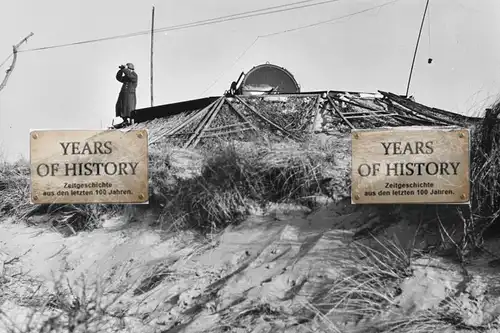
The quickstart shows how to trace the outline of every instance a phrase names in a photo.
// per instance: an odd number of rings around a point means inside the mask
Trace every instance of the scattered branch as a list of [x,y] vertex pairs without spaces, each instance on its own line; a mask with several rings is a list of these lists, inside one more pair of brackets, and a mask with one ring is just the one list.
[[15,67],[17,60],[17,55],[19,47],[24,43],[33,35],[32,31],[29,35],[24,38],[17,44],[13,46],[13,57],[12,61],[11,66],[7,69],[6,74],[1,84],[0,85],[0,91],[4,89],[11,74]]
[[10,265],[14,263],[19,261],[21,257],[25,256],[27,254],[32,250],[30,249],[26,251],[26,252],[19,256],[17,256],[3,262],[5,263],[3,263],[6,267],[6,265]]

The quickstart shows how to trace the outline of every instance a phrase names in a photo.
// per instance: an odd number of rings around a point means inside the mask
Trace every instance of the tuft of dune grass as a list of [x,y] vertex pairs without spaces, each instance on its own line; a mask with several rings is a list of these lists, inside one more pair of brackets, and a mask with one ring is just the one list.
[[229,224],[239,222],[249,214],[249,208],[255,203],[264,205],[270,202],[299,202],[305,197],[315,194],[320,194],[324,171],[332,162],[324,163],[321,152],[292,149],[284,150],[269,149],[263,146],[255,146],[241,151],[233,145],[227,145],[214,150],[206,160],[199,176],[189,179],[177,179],[175,183],[159,190],[165,201],[165,210],[170,216],[170,220],[179,225],[214,230],[222,228]]
[[304,308],[312,314],[319,328],[318,332],[330,333],[353,332],[408,333],[441,332],[445,329],[455,331],[459,329],[465,329],[471,331],[484,331],[489,324],[472,326],[466,324],[461,302],[452,299],[437,309],[429,309],[407,312],[400,307],[398,297],[402,292],[400,285],[404,280],[413,276],[412,264],[413,260],[421,256],[421,252],[416,252],[411,248],[405,248],[397,241],[373,237],[377,246],[368,246],[360,242],[353,243],[351,260],[344,262],[339,276],[325,284],[316,297],[304,304]]
[[411,266],[413,250],[403,248],[400,244],[388,239],[378,239],[372,236],[376,241],[378,249],[366,245],[361,242],[352,243],[351,258],[342,267],[340,276],[326,285],[324,289],[313,302],[314,306],[326,316],[330,315],[354,318],[358,320],[378,316],[382,314],[392,307],[396,306],[395,299],[399,292],[398,288],[402,281],[413,274]]
[[0,215],[27,214],[31,211],[31,206],[29,201],[30,195],[30,182],[29,178],[30,172],[29,165],[23,161],[19,161],[15,163],[1,162],[0,165]]
[[[472,196],[471,200],[475,219],[475,231],[480,238],[490,226],[497,221],[500,216],[500,135],[496,129],[492,130],[491,137],[484,138],[488,134],[483,132],[483,126],[475,130],[476,133],[473,138],[473,149],[471,159],[471,170]],[[482,140],[491,140],[491,147],[485,147]],[[495,234],[500,233],[500,228],[495,228]],[[500,104],[495,107],[500,108]]]

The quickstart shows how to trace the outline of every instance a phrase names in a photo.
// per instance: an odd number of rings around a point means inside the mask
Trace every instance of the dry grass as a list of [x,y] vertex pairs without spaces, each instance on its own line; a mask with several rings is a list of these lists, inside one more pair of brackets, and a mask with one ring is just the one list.
[[16,323],[4,312],[0,309],[0,320],[8,329],[8,333],[36,333],[49,332],[53,333],[80,332],[119,332],[124,328],[126,315],[126,311],[117,307],[118,301],[127,290],[119,292],[107,290],[97,282],[89,284],[83,276],[73,283],[60,277],[54,287],[54,291],[40,298],[36,304],[28,305],[29,311],[26,315],[26,319],[22,324]]
[[[335,147],[296,144],[292,142],[275,145],[261,138],[247,144],[220,144],[220,137],[203,146],[204,164],[200,174],[191,178],[178,177],[172,163],[172,147],[166,143],[159,143],[150,150],[150,205],[139,208],[121,205],[30,205],[29,166],[26,162],[0,164],[0,216],[13,216],[21,220],[37,214],[52,215],[58,223],[66,226],[74,233],[83,230],[91,230],[100,226],[100,217],[104,214],[128,214],[131,220],[145,209],[156,211],[158,222],[167,227],[194,228],[207,232],[216,231],[246,218],[251,207],[257,204],[265,205],[269,202],[293,202],[307,204],[306,198],[325,192],[325,182],[331,180],[327,175],[336,164]],[[358,323],[366,332],[373,331],[376,322],[377,332],[430,332],[446,328],[469,328],[460,318],[460,303],[452,301],[438,311],[422,311],[408,315],[398,313],[396,299],[400,292],[399,286],[404,279],[412,276],[412,261],[419,253],[388,240],[378,240],[378,250],[355,242],[352,259],[343,269],[341,276],[328,284],[319,297],[314,299],[306,307],[313,312],[328,332],[343,332],[338,323],[340,319]],[[479,246],[484,232],[500,217],[500,134],[493,132],[491,149],[484,145],[484,134],[480,128],[473,131],[472,180],[472,199],[470,215],[466,213],[463,221],[472,240],[462,239],[470,247]],[[78,301],[59,300],[59,317],[50,319],[51,324],[66,332],[74,331],[75,322],[82,319],[85,326],[103,319],[103,310],[95,310],[98,299],[95,293],[75,296]],[[349,179],[338,179],[338,183],[348,188]],[[391,319],[381,318],[388,313],[395,314]],[[284,126],[286,122],[284,118],[275,121]],[[464,243],[456,246],[465,251]],[[292,111],[287,117],[296,117]],[[275,110],[265,114],[270,117]],[[295,130],[304,130],[299,125]],[[473,329],[483,330],[482,326]]]
[[25,161],[19,161],[15,163],[2,162],[0,165],[0,214],[5,215],[14,214],[20,216],[27,216],[33,209],[29,202],[30,194],[30,188],[29,177],[30,173],[29,164]]
[[[485,132],[485,123],[475,131],[472,154],[471,158],[472,162],[472,204],[475,221],[474,227],[478,237],[481,237],[490,226],[497,221],[500,215],[500,135],[497,129],[498,125],[494,126],[493,131],[489,133]],[[498,235],[499,228],[495,228],[495,234]],[[500,109],[500,102],[494,107]]]
[[[369,333],[373,332],[386,333],[408,333],[441,332],[454,332],[459,331],[486,332],[499,327],[493,315],[492,321],[471,311],[471,307],[466,305],[470,302],[469,288],[476,288],[473,282],[469,281],[452,296],[442,301],[437,308],[420,310],[401,308],[398,297],[402,294],[401,284],[405,279],[413,277],[412,262],[423,254],[401,246],[398,242],[385,239],[374,238],[377,244],[376,249],[357,242],[353,244],[352,260],[344,263],[340,276],[326,284],[316,297],[304,305],[305,309],[312,313],[320,332],[329,332],[342,333],[346,332]],[[481,308],[480,301],[476,301],[475,307]],[[476,319],[471,320],[471,315],[476,315]]]
[[84,230],[91,230],[99,227],[100,217],[104,214],[111,212],[117,208],[110,205],[78,205],[64,204],[42,205],[32,205],[30,202],[30,167],[27,161],[20,160],[14,163],[3,162],[0,166],[0,217],[12,216],[20,220],[25,220],[36,215],[47,215],[54,216],[55,226],[62,225],[68,226],[74,232]]
[[367,246],[360,242],[353,243],[351,258],[342,269],[341,276],[325,286],[325,288],[312,303],[324,316],[329,316],[347,318],[356,321],[369,317],[373,318],[382,314],[396,306],[394,300],[400,291],[399,286],[405,278],[412,276],[411,262],[413,253],[411,248],[406,250],[398,243],[386,239],[380,240],[375,237],[379,250]]
[[270,150],[264,146],[255,146],[241,150],[234,145],[227,145],[212,150],[203,167],[200,175],[190,179],[177,179],[167,187],[159,189],[159,195],[164,202],[164,212],[168,213],[170,221],[177,225],[200,228],[207,230],[218,230],[232,223],[236,223],[247,216],[250,206],[256,204],[266,205],[269,201],[276,202],[303,202],[305,197],[320,193],[323,179],[324,169],[332,165],[331,158],[324,158],[322,152],[299,150],[295,147],[287,151]]
[[36,215],[52,216],[55,226],[65,227],[73,233],[83,230],[92,230],[100,226],[100,218],[104,215],[128,215],[129,220],[139,216],[146,210],[152,210],[158,217],[158,221],[167,227],[196,228],[204,230],[218,230],[232,223],[236,223],[247,216],[249,207],[256,204],[264,206],[269,202],[296,202],[309,204],[309,196],[323,193],[326,170],[332,168],[335,163],[332,153],[319,146],[302,146],[291,143],[273,147],[267,140],[259,139],[255,142],[240,147],[237,143],[204,147],[201,152],[204,157],[204,164],[200,174],[188,179],[176,176],[178,171],[172,166],[171,155],[174,147],[166,143],[157,143],[150,150],[150,205],[137,207],[128,205],[99,205],[95,204],[79,205],[31,205],[29,201],[30,190],[29,179],[29,165],[25,162],[10,164],[4,163],[0,170],[0,211],[3,216],[13,216],[22,221]]

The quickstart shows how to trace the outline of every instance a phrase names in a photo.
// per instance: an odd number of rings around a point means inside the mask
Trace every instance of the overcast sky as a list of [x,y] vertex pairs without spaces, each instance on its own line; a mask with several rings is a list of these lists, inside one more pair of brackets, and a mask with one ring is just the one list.
[[[303,90],[347,90],[372,92],[383,90],[404,94],[425,0],[404,0],[327,24],[259,38],[236,64],[236,59],[260,36],[305,26],[358,12],[391,1],[387,0],[339,0],[316,6],[244,19],[155,34],[154,63],[154,100],[156,105],[203,97],[221,95],[240,74],[261,63],[269,62],[287,68],[295,77]],[[0,92],[0,149],[10,159],[29,155],[29,129],[96,129],[109,125],[114,116],[114,107],[121,85],[114,79],[118,64],[133,62],[139,77],[138,108],[148,107],[150,103],[149,85],[150,79],[150,35],[145,35],[66,47],[19,53],[17,64],[5,89]],[[498,20],[500,0],[431,0],[429,21],[424,28],[410,92],[421,103],[460,113],[468,113],[482,111],[500,92],[500,24]],[[152,5],[156,6],[155,27],[160,28],[295,2],[299,0],[268,1],[202,0],[165,1],[95,0],[78,1],[56,0],[21,0],[17,1],[2,1],[0,27],[0,63],[12,52],[12,46],[31,32],[35,34],[20,49],[25,50],[150,30]],[[1,78],[10,64],[9,60],[0,70]],[[428,57],[435,59],[431,65],[427,64]],[[207,91],[216,79],[220,79]]]

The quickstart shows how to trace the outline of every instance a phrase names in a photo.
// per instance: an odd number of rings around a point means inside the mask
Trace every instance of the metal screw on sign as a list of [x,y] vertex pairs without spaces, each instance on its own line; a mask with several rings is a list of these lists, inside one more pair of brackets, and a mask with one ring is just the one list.
[[33,135],[32,133],[32,138],[35,139],[39,138],[38,137],[38,136],[35,132]]
[[355,139],[359,139],[359,134],[358,133],[354,133],[354,137]]
[[361,197],[357,194],[354,196],[355,200],[359,200],[360,198]]
[[142,132],[139,132],[137,135],[138,138],[142,138],[143,136]]
[[143,200],[144,199],[144,195],[142,193],[138,195],[139,200]]
[[34,197],[33,195],[33,200],[36,201],[38,200],[38,196],[36,194]]
[[459,134],[459,138],[464,138],[464,133],[460,132]]
[[467,196],[464,194],[463,194],[459,197],[463,200],[465,200]]

